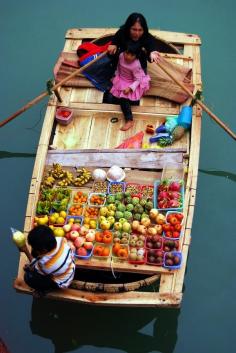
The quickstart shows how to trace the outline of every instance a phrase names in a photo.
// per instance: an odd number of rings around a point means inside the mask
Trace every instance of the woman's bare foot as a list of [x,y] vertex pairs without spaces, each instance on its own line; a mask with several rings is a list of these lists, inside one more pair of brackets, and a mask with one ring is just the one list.
[[120,129],[122,131],[126,131],[133,127],[134,125],[134,121],[132,120],[130,120],[126,122]]

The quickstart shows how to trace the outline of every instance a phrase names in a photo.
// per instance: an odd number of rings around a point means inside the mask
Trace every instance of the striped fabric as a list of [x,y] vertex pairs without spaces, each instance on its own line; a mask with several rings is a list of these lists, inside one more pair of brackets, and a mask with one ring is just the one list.
[[35,267],[38,272],[47,275],[51,275],[52,280],[56,282],[60,288],[67,288],[73,280],[75,269],[75,265],[72,252],[68,244],[66,239],[62,237],[56,237],[57,245],[55,249],[48,253],[44,255],[36,261]]

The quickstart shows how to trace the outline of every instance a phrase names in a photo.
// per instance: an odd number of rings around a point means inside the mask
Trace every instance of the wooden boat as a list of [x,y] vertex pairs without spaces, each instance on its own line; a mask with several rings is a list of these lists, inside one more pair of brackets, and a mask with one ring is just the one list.
[[[114,263],[111,271],[111,263],[77,260],[78,273],[82,276],[73,282],[73,286],[67,289],[49,293],[46,297],[55,299],[73,301],[82,303],[113,306],[138,306],[179,307],[182,299],[183,286],[189,248],[191,241],[191,231],[196,195],[201,126],[201,109],[194,106],[191,131],[186,133],[181,139],[167,148],[158,149],[152,148],[123,150],[113,149],[126,138],[145,128],[147,124],[159,125],[166,116],[174,116],[179,114],[181,105],[162,98],[151,96],[144,96],[139,107],[133,107],[135,124],[134,128],[125,133],[119,130],[123,118],[118,105],[103,104],[103,93],[92,86],[88,87],[78,87],[64,86],[59,89],[63,102],[59,103],[56,97],[50,98],[47,108],[40,138],[31,181],[25,218],[24,230],[26,234],[31,230],[39,195],[40,185],[46,168],[54,163],[58,163],[69,169],[75,166],[85,166],[92,169],[96,167],[108,168],[115,163],[125,169],[127,182],[151,184],[160,177],[166,162],[174,162],[183,167],[185,172],[184,221],[184,233],[180,241],[180,245],[183,257],[181,269],[171,270],[161,267],[145,265],[139,266],[131,264]],[[152,30],[151,33],[178,49],[168,51],[163,56],[172,62],[180,64],[192,69],[192,82],[196,90],[201,90],[200,39],[197,35]],[[78,46],[83,40],[89,40],[115,33],[116,29],[72,29],[67,31],[64,51],[68,53],[75,53]],[[32,290],[23,282],[24,273],[23,268],[27,261],[26,256],[21,252],[17,277],[14,283],[14,288],[18,291],[31,294]],[[59,105],[73,109],[74,119],[68,126],[62,126],[55,123],[55,112]],[[116,117],[119,121],[115,124],[111,123],[111,117]],[[145,134],[143,141],[148,143],[149,135]],[[107,283],[101,279],[107,275],[108,279]],[[115,278],[110,273],[116,274]]]

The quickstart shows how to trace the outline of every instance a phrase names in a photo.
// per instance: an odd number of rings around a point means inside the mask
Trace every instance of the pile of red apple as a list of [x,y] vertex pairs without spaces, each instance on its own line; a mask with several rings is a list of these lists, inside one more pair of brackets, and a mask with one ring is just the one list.
[[164,235],[166,238],[170,238],[179,239],[181,234],[182,224],[183,218],[183,214],[180,212],[170,212],[167,216],[167,223],[163,224],[162,226],[164,234]]
[[66,233],[65,237],[67,238],[70,245],[75,254],[76,255],[80,257],[85,257],[91,254],[91,252],[93,248],[93,243],[95,239],[95,230],[91,229],[86,228],[88,227],[81,226],[77,224],[73,224],[70,231]]

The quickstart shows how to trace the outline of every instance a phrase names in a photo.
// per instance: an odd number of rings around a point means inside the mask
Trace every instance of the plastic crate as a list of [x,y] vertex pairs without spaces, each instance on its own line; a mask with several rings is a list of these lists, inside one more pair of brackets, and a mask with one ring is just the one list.
[[[74,190],[72,191],[71,200],[73,204],[81,204],[83,205],[87,203],[88,199],[88,192],[85,192],[81,190]],[[85,198],[86,196],[86,201],[81,202],[76,200],[75,199],[75,198],[78,193],[82,193],[84,196]]]
[[88,250],[87,251],[87,255],[78,255],[75,251],[74,253],[74,257],[79,259],[86,260],[90,259],[92,255],[93,251],[94,245],[93,248]]
[[108,181],[94,181],[92,188],[92,192],[97,193],[108,193],[108,183],[109,185]]
[[[109,246],[110,245],[112,244],[113,240],[113,234],[110,230],[109,232],[109,236],[108,238],[108,234],[107,234],[102,230],[97,230],[95,236],[95,238],[96,242],[101,243],[104,245],[104,244]],[[110,240],[108,243],[109,238]],[[99,232],[99,235],[98,234]],[[99,237],[99,240],[98,238]]]
[[[146,264],[154,266],[163,266],[164,258],[164,252],[162,250],[152,249],[147,249]],[[150,260],[150,256],[154,256],[152,257],[154,258],[152,262]],[[160,257],[160,261],[157,261],[157,257],[158,258]],[[160,252],[161,254],[161,256],[157,256]]]
[[[164,260],[163,265],[164,267],[169,269],[172,270],[179,269],[181,267],[182,263],[182,253],[177,251],[173,251],[173,252],[168,252],[164,253]],[[167,257],[169,253],[171,253],[173,255],[178,257],[180,261],[181,262],[177,265],[167,265],[166,263]]]
[[[150,240],[150,244],[151,242],[153,245],[151,248],[149,245],[148,247],[149,243],[148,237],[149,237],[149,236],[148,236],[147,236],[145,244],[145,247],[146,249],[161,250],[163,249],[163,239],[161,235],[156,235],[158,239],[156,240],[158,241],[152,241]],[[153,244],[157,243],[157,242],[160,243],[160,247],[155,247],[158,246]],[[150,237],[151,238],[155,237],[153,236],[151,236],[150,234]]]
[[[83,218],[88,217],[92,219],[96,219],[98,217],[99,213],[100,207],[96,206],[85,206],[83,210],[83,215],[85,217]],[[91,215],[89,212],[90,209],[94,209],[94,214]]]
[[83,224],[83,220],[84,220],[83,216],[67,216],[66,219],[66,224],[68,224],[70,220],[70,219],[74,219],[73,225],[74,224],[79,224],[81,227]]
[[[68,207],[67,212],[68,216],[74,216],[72,217],[78,216],[82,216],[84,212],[84,206],[83,204],[73,203],[74,204],[69,204]],[[74,211],[73,209],[74,207]],[[73,214],[74,213],[76,214]]]
[[121,245],[120,250],[123,249],[125,249],[127,252],[127,256],[121,257],[123,256],[119,256],[115,254],[114,253],[112,250],[112,260],[115,262],[123,262],[128,261],[129,255],[129,246],[126,244],[119,244]]
[[130,247],[129,249],[129,253],[128,262],[135,265],[141,265],[145,263],[146,261],[146,256],[147,252],[145,248],[136,248],[134,249],[137,249],[137,253],[142,249],[143,249],[144,253],[143,255],[143,259],[141,260],[134,260],[130,259],[130,256],[133,248]]
[[[125,191],[126,183],[124,182],[117,182],[113,181],[115,182],[109,182],[108,187],[108,193],[110,194],[123,193]],[[116,187],[120,189],[121,190],[113,190],[115,187],[116,189]]]
[[[167,236],[165,231],[163,231],[163,235],[165,239],[174,240],[179,240],[183,234],[183,228],[182,230],[183,222],[183,218],[180,223],[181,227],[180,233],[179,237],[169,237]],[[172,214],[183,214],[182,212],[172,211],[168,211],[166,215],[166,219],[168,219],[168,216]],[[168,222],[167,220],[167,224],[171,224]]]
[[141,185],[141,193],[143,198],[152,199],[153,199],[154,191],[154,185]]
[[[94,207],[101,207],[105,205],[106,201],[106,194],[104,193],[90,193],[88,197],[88,205]],[[94,196],[99,196],[101,199],[101,201],[104,201],[100,204],[93,204],[95,203],[91,202],[91,198]]]
[[[174,251],[178,251],[180,247],[179,242],[179,240],[175,239],[169,239],[163,238],[163,251],[167,252]],[[172,242],[176,244],[170,245],[170,242],[172,243]],[[166,250],[166,247],[170,248],[168,249],[170,250]]]
[[182,184],[181,189],[181,200],[182,202],[181,207],[173,208],[159,208],[158,205],[158,187],[161,181],[160,180],[156,180],[154,183],[154,193],[153,200],[154,208],[156,208],[160,211],[171,211],[182,212],[183,208],[184,198],[184,187]]
[[133,196],[140,195],[141,193],[141,185],[137,183],[126,183],[125,191],[128,192],[130,192],[131,196]]
[[161,179],[167,179],[178,180],[182,180],[184,176],[184,169],[183,164],[179,163],[170,162],[165,164],[162,172]]
[[[92,258],[100,261],[109,261],[111,258],[111,251],[112,247],[110,245],[106,245],[103,243],[95,242],[94,244]],[[97,253],[96,252],[96,248],[99,246],[103,247],[101,248],[107,247],[105,248],[109,248],[109,254],[106,256],[100,255]],[[101,253],[102,255],[102,251],[101,249]]]

